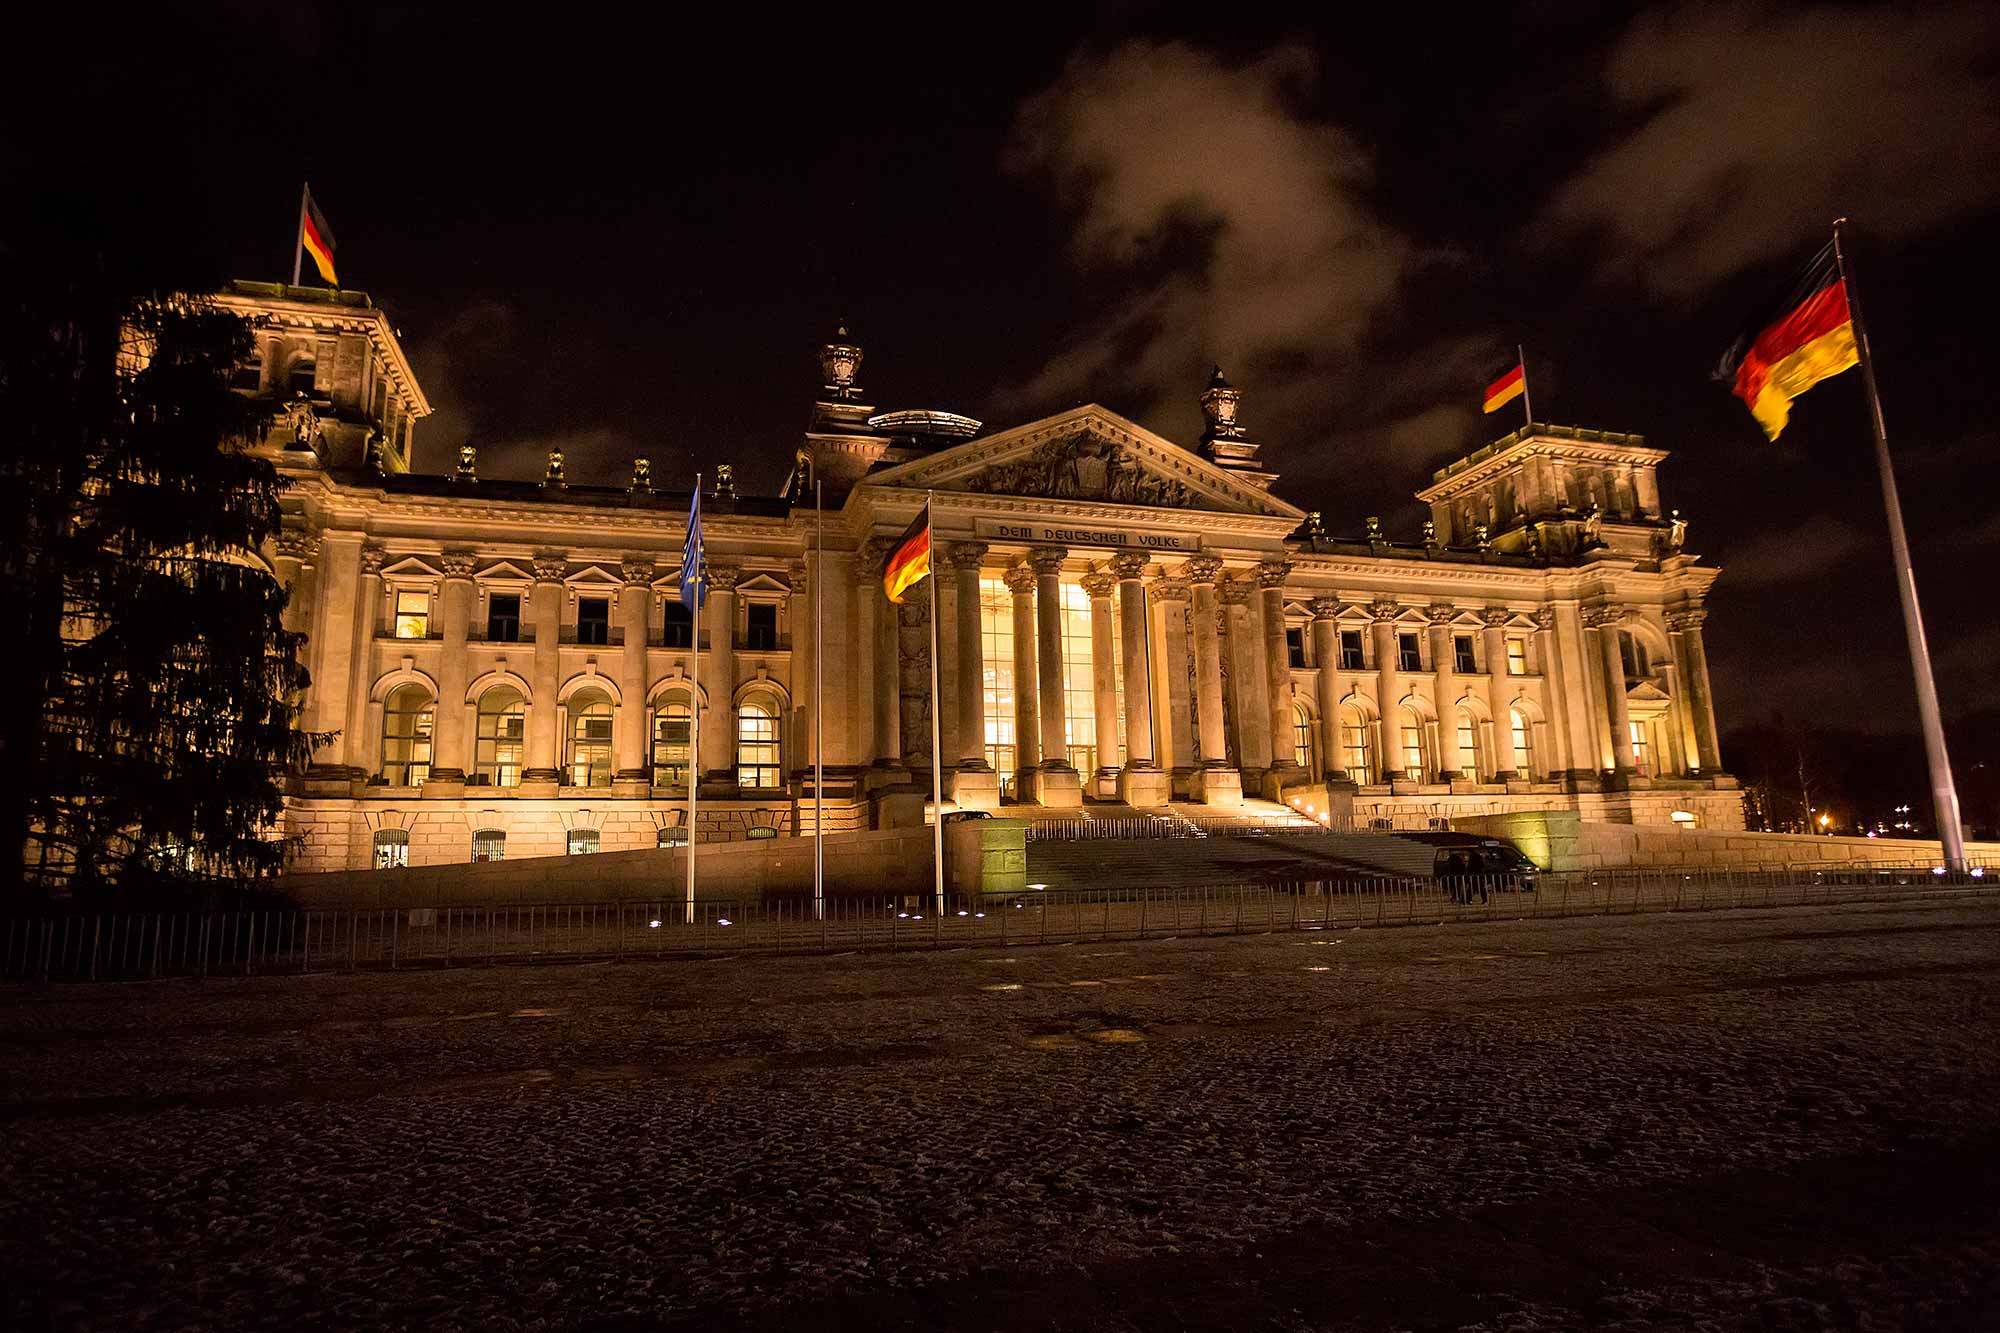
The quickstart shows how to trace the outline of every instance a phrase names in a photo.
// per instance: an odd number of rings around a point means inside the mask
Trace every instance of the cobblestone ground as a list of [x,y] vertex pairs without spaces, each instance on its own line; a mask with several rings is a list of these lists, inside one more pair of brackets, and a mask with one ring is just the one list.
[[894,956],[775,958],[0,990],[0,1321],[13,1328],[543,1328],[1452,1329],[2000,1326],[2000,1009],[2000,904],[1955,903],[1316,933]]

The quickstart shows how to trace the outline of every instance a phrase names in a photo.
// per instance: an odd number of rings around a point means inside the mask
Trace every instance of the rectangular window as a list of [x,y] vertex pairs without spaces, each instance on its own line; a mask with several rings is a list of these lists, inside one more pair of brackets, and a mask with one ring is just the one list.
[[1346,670],[1362,670],[1365,666],[1365,653],[1364,634],[1359,630],[1345,629],[1340,631],[1340,667]]
[[396,595],[394,630],[395,637],[401,639],[425,639],[428,635],[428,615],[430,600],[428,592],[399,590]]
[[746,608],[746,631],[745,648],[754,651],[774,651],[778,648],[777,607],[774,603],[751,603]]
[[691,722],[689,708],[684,698],[667,701],[654,715],[653,742],[653,781],[656,786],[686,787],[691,737]]
[[1521,636],[1511,636],[1506,640],[1507,652],[1507,673],[1511,676],[1524,676],[1528,674],[1527,651],[1527,640]]
[[1455,670],[1461,674],[1475,674],[1477,670],[1474,641],[1471,635],[1455,635],[1453,641],[1454,660]]
[[605,598],[582,598],[579,603],[577,643],[589,645],[609,645],[609,600]]
[[1293,626],[1286,629],[1285,634],[1288,662],[1292,668],[1304,669],[1307,665],[1305,631],[1303,627]]
[[573,829],[567,835],[567,854],[572,855],[584,855],[597,853],[600,849],[599,831],[593,829]]
[[1365,785],[1373,781],[1369,763],[1368,725],[1365,720],[1352,719],[1344,721],[1341,729],[1346,771],[1351,781],[1358,785]]
[[380,830],[374,836],[375,864],[376,869],[400,868],[407,867],[409,858],[409,838],[406,830]]
[[496,594],[490,595],[487,628],[487,640],[495,642],[515,642],[519,640],[520,617],[520,596],[516,594]]
[[1424,778],[1425,772],[1421,727],[1416,725],[1405,725],[1400,728],[1404,773],[1411,781],[1420,781]]
[[1648,729],[1644,722],[1634,720],[1628,724],[1634,758],[1635,769],[1638,774],[1647,775],[1652,772],[1649,760]]
[[477,862],[501,861],[504,857],[506,835],[503,830],[475,830],[472,841],[472,861]]
[[1469,777],[1476,778],[1481,770],[1478,753],[1476,730],[1470,717],[1461,712],[1459,725],[1456,730],[1458,747],[1460,752],[1460,771]]
[[1516,756],[1516,769],[1522,777],[1532,780],[1536,774],[1530,725],[1520,710],[1509,710],[1513,743]]
[[984,696],[985,750],[988,763],[1005,784],[1010,784],[1017,764],[1012,605],[1012,593],[1000,579],[982,579],[980,583],[982,678]]
[[689,648],[693,646],[693,617],[687,606],[676,596],[666,601],[664,610],[663,645],[672,648]]
[[1398,635],[1399,655],[1399,670],[1413,672],[1422,670],[1421,644],[1420,636],[1414,633],[1402,633]]

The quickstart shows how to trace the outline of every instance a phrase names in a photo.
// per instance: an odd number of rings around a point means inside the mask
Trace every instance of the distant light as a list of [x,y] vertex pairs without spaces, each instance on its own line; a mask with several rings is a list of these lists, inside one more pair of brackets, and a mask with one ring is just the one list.
[[1946,872],[1946,868],[1942,865],[1933,867],[1932,873],[1936,876],[1943,876]]
[[1974,878],[1983,878],[1985,871],[1985,867],[1973,867],[1969,872],[1970,876]]
[[918,914],[911,918],[911,919],[919,921],[923,919],[922,915]]
[[983,919],[985,915],[983,911],[974,913],[975,919]]
[[659,919],[652,919],[649,923],[649,928],[659,928],[662,924]]
[[962,917],[968,916],[968,911],[961,909],[956,914],[957,916]]
[[1675,810],[1670,813],[1670,819],[1673,823],[1682,825],[1695,823],[1696,817],[1694,813],[1684,810]]
[[906,912],[898,912],[898,919],[907,919],[910,915]]
[[718,918],[717,925],[723,927],[728,927],[733,924],[731,920],[727,918]]
[[1037,891],[1045,891],[1047,887],[1046,883],[1034,883],[1026,885],[1027,888]]

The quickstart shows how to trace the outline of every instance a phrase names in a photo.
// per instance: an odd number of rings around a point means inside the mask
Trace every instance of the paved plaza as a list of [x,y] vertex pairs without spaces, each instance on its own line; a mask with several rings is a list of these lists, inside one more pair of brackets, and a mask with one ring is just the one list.
[[775,957],[0,989],[0,1323],[13,1328],[598,1328],[1389,1329],[1992,1327],[2000,1324],[2000,902],[1967,901],[1335,931],[911,954]]

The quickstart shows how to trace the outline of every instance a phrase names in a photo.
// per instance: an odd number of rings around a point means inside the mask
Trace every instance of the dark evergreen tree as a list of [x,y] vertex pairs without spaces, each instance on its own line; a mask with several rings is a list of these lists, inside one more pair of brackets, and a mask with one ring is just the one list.
[[259,407],[229,388],[231,371],[251,350],[244,321],[105,257],[107,248],[31,255],[17,238],[0,253],[6,292],[0,363],[0,574],[12,611],[20,688],[6,692],[0,739],[7,846],[0,851],[18,891],[90,894],[162,879],[200,884],[248,879],[282,864],[278,832],[284,774],[305,764],[315,739],[298,731],[298,699],[308,680],[297,655],[303,638],[280,624],[286,594],[258,553],[279,530],[281,480],[271,464],[247,451],[265,425]]

